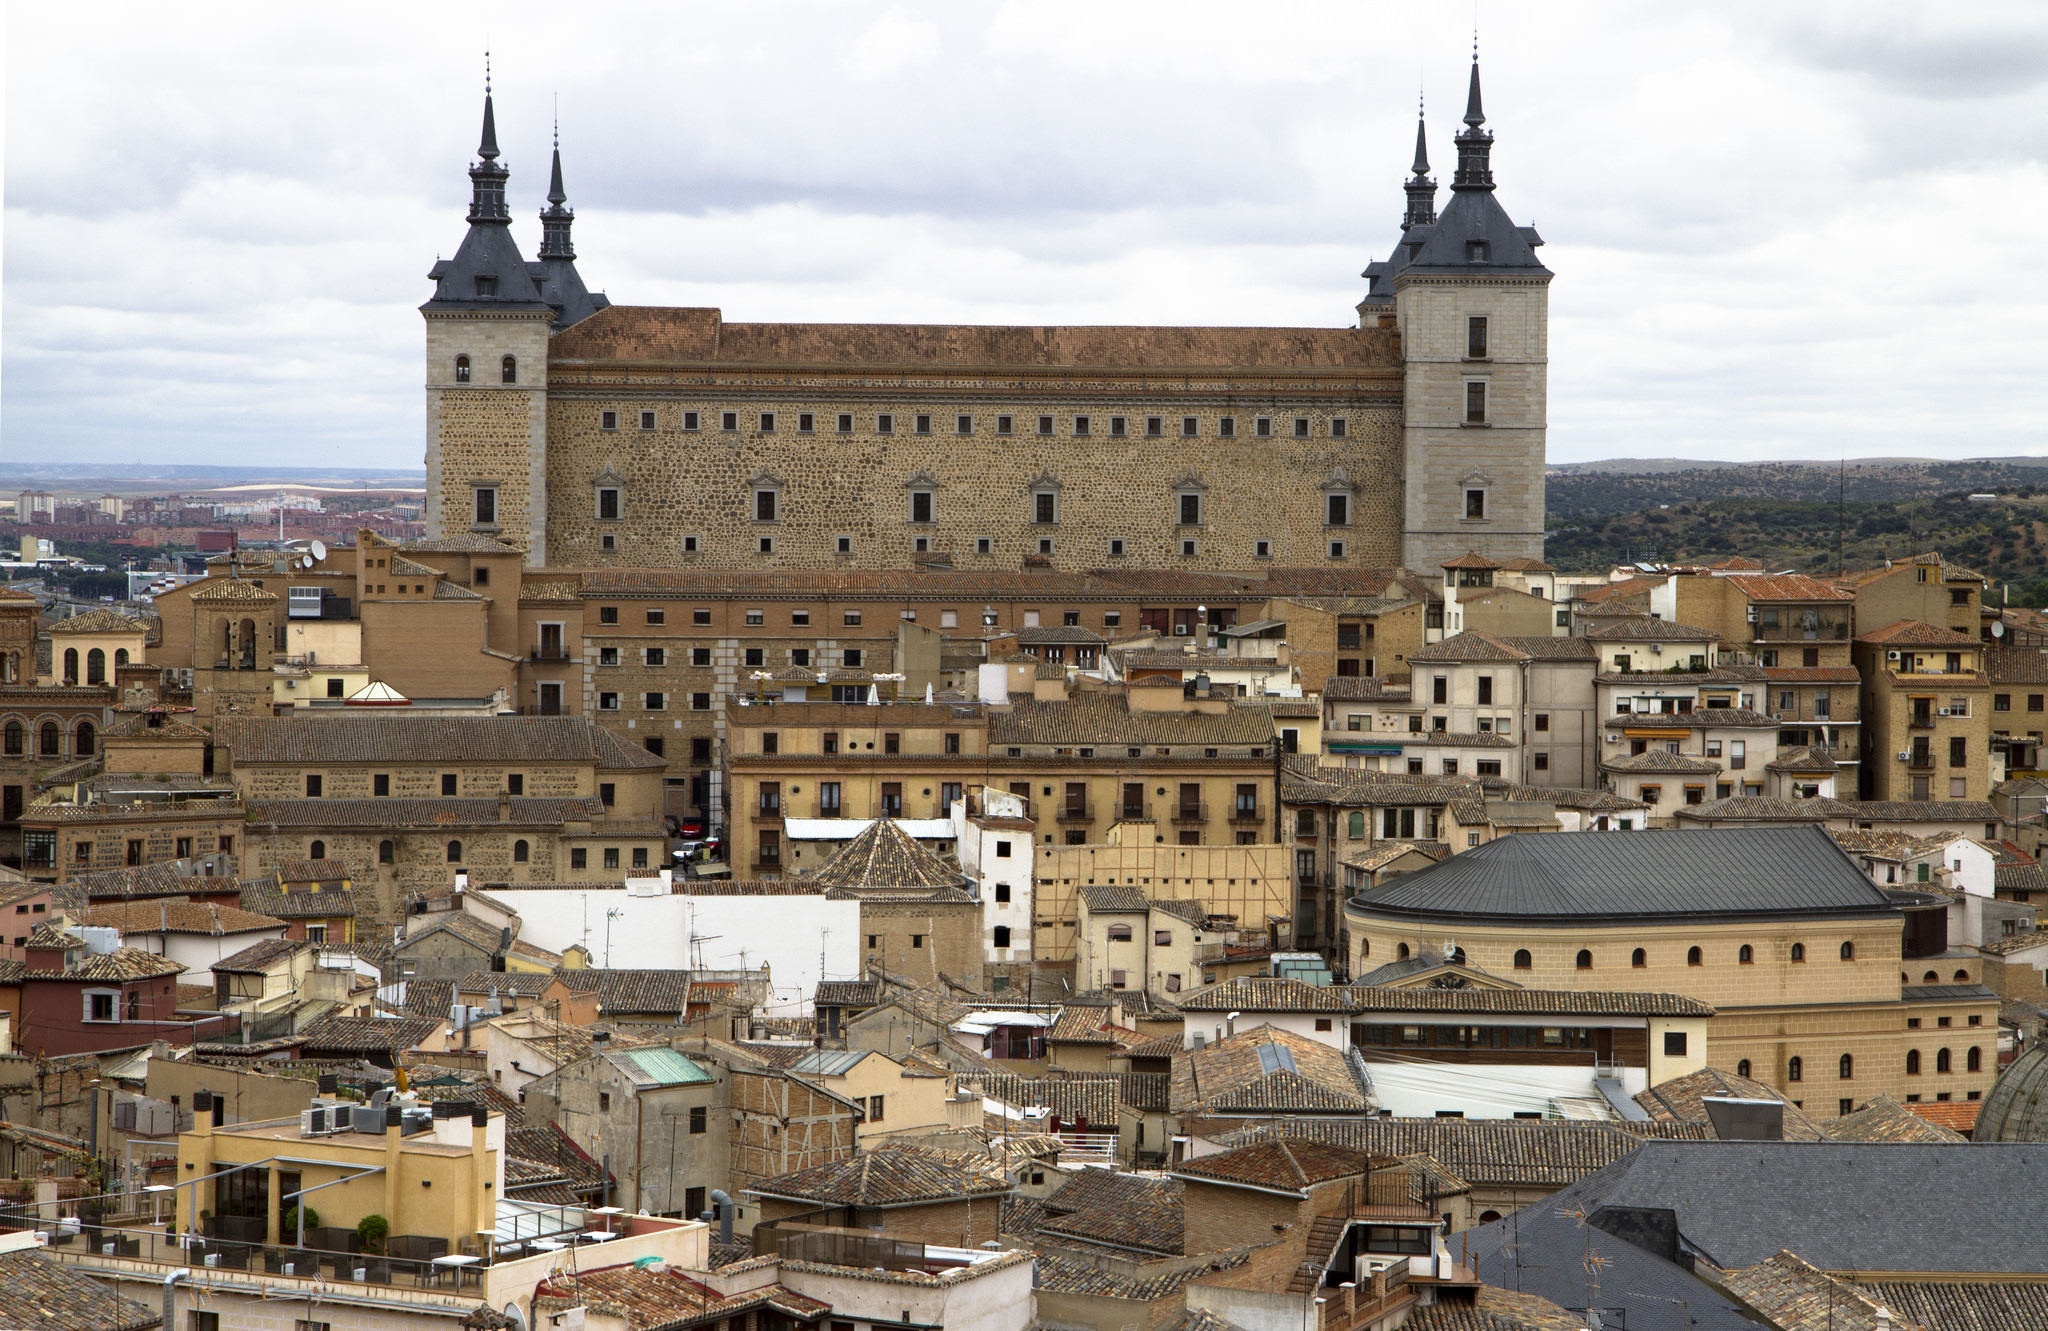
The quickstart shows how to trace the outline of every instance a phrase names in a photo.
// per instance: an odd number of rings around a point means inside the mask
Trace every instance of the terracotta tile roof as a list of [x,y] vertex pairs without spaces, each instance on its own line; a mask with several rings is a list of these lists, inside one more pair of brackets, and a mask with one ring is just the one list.
[[620,741],[585,717],[513,717],[445,718],[377,716],[314,719],[260,718],[222,722],[219,737],[233,749],[235,764],[306,764],[458,762],[587,763],[610,768],[648,768],[665,766],[663,760]]
[[566,822],[584,822],[608,816],[601,799],[595,796],[563,798],[515,797],[509,801],[509,818],[500,820],[500,802],[494,798],[428,798],[310,799],[299,798],[253,801],[248,806],[248,822],[255,827],[358,828],[481,828],[503,826],[554,827]]
[[1842,816],[1858,820],[1963,824],[1996,823],[2001,818],[1995,806],[1985,801],[1841,801]]
[[1005,1195],[1015,1190],[999,1163],[980,1153],[946,1150],[887,1141],[852,1158],[824,1164],[761,1181],[745,1191],[750,1195],[812,1202],[821,1206],[890,1206],[916,1202]]
[[191,602],[203,604],[241,602],[253,604],[274,604],[279,598],[250,582],[231,577],[227,578],[210,578],[206,586],[191,595]]
[[161,1314],[145,1305],[117,1294],[105,1284],[70,1270],[34,1247],[0,1254],[0,1325],[15,1331],[144,1331],[161,1326]]
[[588,361],[663,361],[848,366],[1186,368],[1392,368],[1398,364],[1390,334],[1378,329],[1316,328],[750,323],[726,323],[718,309],[611,306],[554,335],[549,347],[549,363]]
[[2034,649],[1991,647],[1984,650],[1985,673],[1993,684],[2048,684],[2048,653]]
[[445,1018],[422,1016],[398,1018],[362,1017],[330,1014],[311,1023],[300,1032],[307,1049],[321,1055],[344,1054],[396,1053],[411,1049],[435,1033]]
[[991,747],[1031,745],[1268,745],[1275,738],[1270,716],[1251,709],[1226,708],[1222,713],[1132,711],[1125,696],[1117,695],[1080,695],[1067,702],[1017,702],[1010,711],[990,714],[988,743]]
[[692,988],[692,971],[679,969],[614,969],[592,968],[585,970],[564,970],[557,973],[568,987],[585,992],[595,990],[599,995],[600,1009],[608,1015],[639,1014],[673,1015],[684,1011],[690,1000]]
[[318,892],[284,892],[267,880],[243,880],[241,894],[243,910],[283,920],[352,917],[357,913],[353,891],[329,888]]
[[1839,772],[1839,764],[1834,755],[1835,751],[1824,746],[1797,746],[1783,750],[1766,765],[1767,770],[1786,773],[1833,774]]
[[1631,774],[1708,775],[1722,771],[1720,764],[1684,755],[1658,750],[1650,750],[1638,755],[1604,759],[1598,764],[1601,771]]
[[580,585],[572,581],[538,580],[523,582],[519,590],[519,596],[522,601],[580,601]]
[[1700,1000],[1681,995],[1638,991],[1584,991],[1481,988],[1440,989],[1427,987],[1370,987],[1354,985],[1335,990],[1350,997],[1352,1011],[1360,1013],[1405,1011],[1414,1012],[1527,1014],[1539,1015],[1686,1017],[1710,1017],[1716,1010]]
[[[1150,1303],[1179,1296],[1187,1283],[1206,1275],[1240,1266],[1248,1259],[1242,1254],[1189,1265],[1165,1274],[1138,1274],[1150,1268],[1142,1266],[1127,1274],[1121,1267],[1108,1268],[1050,1250],[1037,1254],[1037,1288],[1059,1293],[1082,1294]],[[1228,1331],[1232,1325],[1204,1312],[1201,1316],[1211,1319],[1199,1326],[1171,1323],[1161,1331]],[[1005,1232],[1019,1232],[1006,1225]]]
[[830,1304],[798,1294],[779,1283],[757,1286],[728,1296],[690,1277],[683,1269],[671,1266],[643,1267],[633,1264],[551,1276],[535,1288],[532,1306],[536,1316],[580,1308],[623,1323],[625,1331],[672,1331],[685,1326],[746,1324],[758,1321],[752,1310],[770,1309],[768,1321],[813,1323],[832,1310]]
[[[1177,1256],[1183,1253],[1184,1237],[1183,1187],[1177,1180],[1147,1180],[1147,1186],[1124,1188],[1121,1195],[1065,1214],[1051,1215],[1038,1224],[1038,1235],[1055,1242],[1062,1239],[1079,1240],[1095,1245],[1160,1256]],[[1065,1187],[1048,1202],[1059,1203],[1068,1191]]]
[[1460,570],[1467,569],[1478,570],[1492,570],[1502,568],[1501,564],[1474,551],[1469,551],[1462,555],[1439,564],[1443,569]]
[[911,837],[895,819],[877,818],[806,877],[807,881],[839,889],[894,888],[959,889],[963,876]]
[[1246,1184],[1260,1187],[1303,1190],[1318,1183],[1370,1173],[1373,1163],[1371,1155],[1347,1147],[1306,1139],[1281,1137],[1181,1163],[1173,1171],[1178,1178]]
[[1465,631],[1417,649],[1409,654],[1409,662],[1516,662],[1528,659],[1528,654],[1502,637],[1481,632]]
[[883,999],[883,987],[880,981],[869,979],[842,981],[821,981],[817,984],[814,996],[814,1004],[864,1008],[873,1006]]
[[160,898],[153,900],[91,906],[77,919],[81,925],[112,927],[130,933],[167,933],[218,936],[283,929],[283,920],[234,906],[195,903],[187,899]]
[[146,711],[122,719],[102,732],[102,739],[113,738],[142,737],[147,738],[205,740],[211,738],[210,733],[202,728],[182,720],[157,713],[160,718],[157,725],[150,725],[152,711]]
[[1460,1120],[1358,1118],[1354,1119],[1290,1120],[1233,1131],[1216,1140],[1229,1147],[1279,1134],[1333,1143],[1375,1156],[1402,1156],[1425,1153],[1474,1185],[1555,1189],[1592,1174],[1639,1148],[1641,1141],[1615,1124],[1567,1121]]
[[1623,580],[1593,587],[1582,587],[1574,591],[1574,599],[1597,604],[1619,599],[1646,594],[1655,587],[1661,586],[1666,579],[1662,578],[1631,577]]
[[1731,580],[1730,585],[1738,589],[1751,601],[1831,601],[1854,602],[1854,592],[1799,573],[1777,574],[1746,574]]
[[1048,1029],[1046,1039],[1051,1043],[1097,1045],[1123,1048],[1139,1043],[1145,1038],[1135,1029],[1112,1024],[1098,1008],[1068,1005],[1062,1008],[1052,1027]]
[[180,896],[213,890],[224,892],[232,890],[232,880],[181,876],[173,863],[160,863],[147,866],[110,870],[75,876],[69,883],[91,901]]
[[1691,1074],[1662,1082],[1632,1097],[1657,1121],[1699,1123],[1710,1121],[1702,1102],[1705,1097],[1728,1097],[1767,1100],[1783,1104],[1783,1139],[1790,1141],[1821,1141],[1828,1136],[1820,1125],[1766,1084],[1710,1067]]
[[1960,1133],[1911,1112],[1911,1108],[1887,1095],[1878,1095],[1852,1113],[1828,1121],[1822,1126],[1827,1138],[1834,1141],[1879,1142],[1958,1142],[1966,1140]]
[[1292,978],[1237,977],[1220,984],[1211,986],[1181,1000],[1182,1010],[1190,1012],[1351,1012],[1354,1006],[1352,991],[1342,987],[1312,985]]
[[1981,950],[1989,954],[2003,956],[2048,944],[2048,931],[2028,930],[2017,934],[2006,935],[1988,940],[1981,945]]
[[1632,618],[1589,629],[1584,636],[1592,642],[1691,642],[1704,643],[1716,641],[1720,635],[1714,630],[1653,618]]
[[1215,1042],[1202,1049],[1185,1051],[1173,1057],[1171,1111],[1219,1114],[1298,1112],[1365,1113],[1371,1106],[1341,1054],[1328,1046],[1265,1024]]
[[214,964],[211,969],[216,972],[262,973],[281,962],[286,961],[311,945],[303,940],[281,939],[269,939],[244,949]]
[[537,997],[555,983],[555,973],[476,970],[455,982],[453,992],[464,997],[487,997],[492,993],[531,998]]
[[[1086,1074],[1058,1077],[1024,1077],[1014,1073],[996,1072],[981,1074],[982,1095],[1019,1108],[1043,1108],[1059,1116],[1062,1129],[1073,1129],[1084,1119],[1092,1130],[1115,1130],[1120,1083],[1107,1074]],[[1040,1125],[1039,1131],[1051,1131],[1048,1125]]]
[[[1875,1331],[1880,1304],[1869,1292],[1814,1267],[1789,1251],[1784,1251],[1751,1267],[1728,1271],[1718,1283],[1781,1331]],[[1897,1317],[1887,1325],[1895,1331],[1926,1331],[1919,1324]]]
[[1859,636],[1856,642],[1893,646],[1978,647],[1982,645],[1978,639],[1949,629],[1914,620],[1901,620]]
[[1860,684],[1861,674],[1852,667],[1770,667],[1761,669],[1764,678],[1772,683],[1805,683]]
[[[26,972],[24,979],[116,982],[152,979],[183,974],[187,967],[161,956],[122,946],[109,953],[84,955],[74,964],[59,972]],[[36,945],[32,937],[28,945],[32,950]]]
[[135,619],[106,608],[96,608],[52,624],[49,631],[55,634],[142,633],[148,627],[144,620]]
[[1904,1107],[1915,1115],[1960,1134],[1966,1134],[1974,1130],[1983,1101],[1915,1102]]
[[1026,626],[1016,631],[1016,642],[1025,645],[1100,645],[1107,641],[1104,635],[1077,625],[1061,625],[1057,626]]

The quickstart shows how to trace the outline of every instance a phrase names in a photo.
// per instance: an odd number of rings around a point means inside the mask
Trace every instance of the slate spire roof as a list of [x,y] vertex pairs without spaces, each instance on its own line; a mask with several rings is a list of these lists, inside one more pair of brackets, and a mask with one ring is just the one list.
[[471,165],[472,199],[468,215],[469,229],[453,258],[438,261],[427,275],[436,282],[435,295],[422,309],[545,310],[526,264],[510,234],[510,214],[505,197],[509,170],[499,159],[493,100],[488,81],[477,161]]
[[556,312],[553,330],[558,332],[609,306],[609,300],[601,293],[589,293],[574,264],[575,256],[572,234],[574,211],[567,206],[557,126],[552,157],[548,207],[539,214],[544,234],[536,261],[528,269],[538,287],[540,298]]
[[1408,201],[1402,224],[1404,231],[1417,226],[1430,226],[1436,221],[1435,206],[1436,181],[1430,177],[1426,143],[1426,123],[1419,103],[1415,156],[1411,169],[1413,174],[1403,187]]

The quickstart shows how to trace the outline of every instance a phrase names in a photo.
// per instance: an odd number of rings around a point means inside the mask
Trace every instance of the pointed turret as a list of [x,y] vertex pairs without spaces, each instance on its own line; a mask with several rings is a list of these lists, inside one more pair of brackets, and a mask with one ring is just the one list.
[[1426,128],[1422,110],[1419,106],[1415,154],[1411,177],[1404,187],[1408,202],[1402,225],[1404,231],[1419,226],[1432,226],[1436,219],[1434,204],[1436,181],[1430,177],[1426,143]]
[[540,299],[526,264],[510,234],[510,213],[505,199],[509,170],[499,159],[493,97],[487,80],[482,126],[476,161],[467,169],[472,182],[472,198],[468,214],[469,229],[453,258],[436,263],[429,275],[436,283],[436,293],[428,305],[540,306]]
[[1485,118],[1482,106],[1479,64],[1475,46],[1470,76],[1467,107],[1463,119],[1467,129],[1454,139],[1458,149],[1458,163],[1452,186],[1453,190],[1493,189],[1494,185],[1490,169],[1490,149],[1493,137],[1484,127]]
[[574,265],[575,253],[571,231],[575,212],[567,206],[557,125],[554,141],[550,186],[547,197],[550,205],[539,213],[544,233],[537,261],[529,266],[542,298],[556,313],[554,328],[559,331],[608,306],[609,302],[602,294],[589,293]]

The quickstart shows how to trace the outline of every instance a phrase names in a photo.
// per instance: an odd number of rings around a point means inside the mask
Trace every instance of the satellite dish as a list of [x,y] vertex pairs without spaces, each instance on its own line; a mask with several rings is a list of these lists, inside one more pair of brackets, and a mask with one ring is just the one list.
[[2005,635],[2005,626],[2001,623],[1995,622],[1991,627],[1991,632],[1994,638],[1999,638]]
[[316,539],[310,543],[311,558],[317,561],[324,561],[327,556],[327,549],[323,541]]

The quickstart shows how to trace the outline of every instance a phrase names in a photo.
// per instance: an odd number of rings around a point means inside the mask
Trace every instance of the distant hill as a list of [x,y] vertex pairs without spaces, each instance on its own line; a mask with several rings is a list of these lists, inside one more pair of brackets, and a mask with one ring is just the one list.
[[1834,502],[1841,490],[1851,502],[1894,502],[1982,492],[2011,494],[2023,488],[2048,484],[2048,458],[1945,461],[1910,459],[1861,459],[1846,464],[1719,464],[1689,460],[1622,460],[1548,468],[1545,497],[1551,526],[1576,517],[1629,512],[1664,505],[1735,500]]

